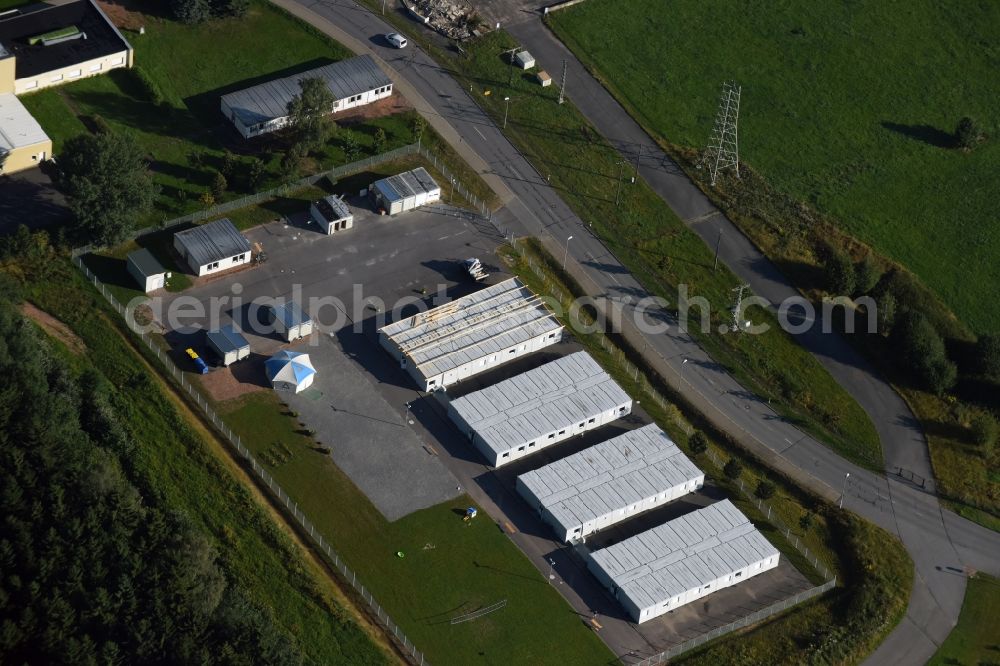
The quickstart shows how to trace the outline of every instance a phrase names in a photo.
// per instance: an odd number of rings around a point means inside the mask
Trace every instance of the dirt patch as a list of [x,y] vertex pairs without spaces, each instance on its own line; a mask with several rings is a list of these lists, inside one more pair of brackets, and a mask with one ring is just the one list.
[[380,117],[391,115],[413,109],[412,105],[399,93],[394,93],[390,97],[337,114],[331,117],[339,124],[348,125]]
[[147,19],[142,13],[130,9],[122,4],[98,0],[97,3],[115,26],[121,29],[133,31],[137,31],[147,23]]
[[200,377],[204,389],[215,402],[224,402],[250,393],[268,390],[259,383],[241,381],[235,377],[230,367],[225,367],[211,372]]
[[61,342],[73,353],[78,355],[86,352],[86,345],[66,324],[30,303],[26,302],[22,306],[22,313],[37,324],[51,336]]

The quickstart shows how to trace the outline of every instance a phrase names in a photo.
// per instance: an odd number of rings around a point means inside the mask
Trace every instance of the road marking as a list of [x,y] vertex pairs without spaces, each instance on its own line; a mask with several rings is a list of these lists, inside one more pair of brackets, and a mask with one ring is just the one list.
[[480,131],[477,127],[473,126],[474,131],[478,134],[481,135],[479,136],[485,140],[486,140],[486,137]]

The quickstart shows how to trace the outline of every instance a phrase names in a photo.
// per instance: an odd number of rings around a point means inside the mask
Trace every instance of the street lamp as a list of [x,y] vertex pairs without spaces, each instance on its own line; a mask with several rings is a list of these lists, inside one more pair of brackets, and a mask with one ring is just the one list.
[[554,559],[549,558],[548,561],[550,566],[549,571],[548,577],[550,581],[555,579],[555,577],[553,573],[553,569],[555,564]]
[[405,417],[408,424],[412,425],[414,422],[411,417],[410,403],[405,403],[406,412],[406,416]]
[[507,126],[507,122],[509,107],[510,97],[505,95],[504,99],[505,103],[505,111],[503,125],[504,130]]
[[568,256],[568,249],[569,241],[575,237],[571,235],[566,238],[564,254],[564,258],[562,264],[563,271],[565,269]]
[[846,486],[850,475],[849,471],[845,476],[845,479],[839,503],[839,508],[843,509],[843,504],[844,496],[846,493]]

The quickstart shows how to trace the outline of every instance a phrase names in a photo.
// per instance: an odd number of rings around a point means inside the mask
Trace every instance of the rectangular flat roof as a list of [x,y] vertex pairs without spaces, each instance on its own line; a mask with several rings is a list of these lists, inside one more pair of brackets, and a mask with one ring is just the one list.
[[184,247],[196,266],[202,266],[229,258],[251,251],[250,243],[227,217],[215,221],[176,233],[175,236]]
[[271,305],[270,307],[277,320],[282,322],[283,326],[287,329],[311,321],[310,317],[306,315],[299,305],[294,301],[286,301],[288,302]]
[[551,432],[577,423],[626,403],[631,403],[631,399],[588,353],[577,352],[452,401],[451,406],[492,450],[499,454]]
[[365,54],[343,60],[298,74],[273,80],[221,96],[223,101],[246,127],[288,116],[288,103],[301,92],[300,80],[315,78],[324,80],[337,101],[393,84],[391,80],[379,67],[370,55]]
[[17,98],[13,93],[2,93],[0,97],[0,152],[8,152],[18,148],[25,147],[48,141],[48,137],[40,125]]
[[228,325],[217,330],[207,332],[206,336],[215,346],[219,350],[223,353],[249,348],[249,343],[245,337],[232,325]]
[[517,478],[565,528],[581,525],[683,484],[704,477],[704,473],[689,460],[664,431],[653,423],[608,440],[536,470],[521,475]]
[[127,259],[135,265],[141,274],[147,277],[162,274],[166,272],[164,268],[147,248],[143,248],[132,252],[127,255]]
[[[0,17],[0,42],[7,51],[15,56],[15,79],[22,79],[132,49],[129,44],[118,30],[107,18],[97,5],[89,0],[65,0],[61,2],[43,2],[17,8],[18,12]],[[87,37],[46,45],[39,42],[33,45],[29,43],[30,39],[49,32],[74,26]]]
[[441,189],[424,167],[418,167],[412,170],[378,180],[372,185],[380,191],[387,202],[392,202],[421,193],[428,194]]
[[551,332],[561,331],[562,326],[539,297],[516,278],[511,278],[430,310],[398,321],[383,327],[380,331],[396,344],[409,360],[426,377],[436,376],[470,362],[515,346]]
[[723,500],[590,554],[592,561],[607,573],[616,586],[640,609],[655,605],[774,555],[778,555],[778,551],[729,500]]

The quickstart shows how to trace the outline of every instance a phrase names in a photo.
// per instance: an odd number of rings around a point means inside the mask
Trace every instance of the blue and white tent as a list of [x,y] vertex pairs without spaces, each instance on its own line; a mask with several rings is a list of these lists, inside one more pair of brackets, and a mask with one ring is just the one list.
[[311,362],[309,355],[304,353],[282,350],[265,362],[265,372],[274,389],[292,391],[296,393],[303,391],[311,385],[314,379],[316,371]]

